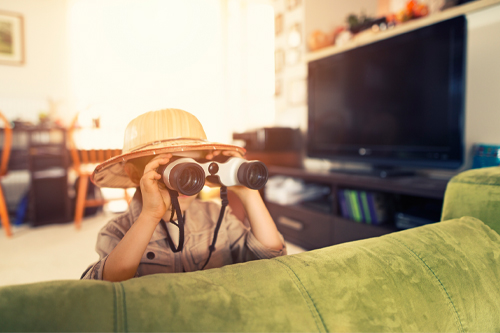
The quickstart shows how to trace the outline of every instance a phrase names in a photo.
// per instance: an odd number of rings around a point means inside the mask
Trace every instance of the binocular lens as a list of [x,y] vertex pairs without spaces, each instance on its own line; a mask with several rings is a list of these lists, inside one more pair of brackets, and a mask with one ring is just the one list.
[[170,178],[169,176],[170,183],[175,190],[182,194],[190,196],[199,193],[202,189],[205,183],[205,174],[203,168],[197,164],[193,163],[183,163],[174,167],[170,173]]
[[240,167],[238,171],[238,179],[241,184],[251,189],[261,189],[267,183],[268,177],[268,171],[266,166],[261,162],[251,162],[243,163]]

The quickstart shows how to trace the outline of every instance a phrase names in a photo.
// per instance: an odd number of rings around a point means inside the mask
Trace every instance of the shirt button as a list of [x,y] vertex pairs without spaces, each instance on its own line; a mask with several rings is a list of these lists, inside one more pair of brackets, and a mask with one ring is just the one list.
[[147,258],[151,260],[155,258],[155,254],[152,252],[148,252],[147,254]]

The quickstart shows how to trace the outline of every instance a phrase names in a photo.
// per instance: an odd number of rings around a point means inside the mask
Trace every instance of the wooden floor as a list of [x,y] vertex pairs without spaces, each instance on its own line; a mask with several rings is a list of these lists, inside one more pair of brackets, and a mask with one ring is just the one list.
[[[115,214],[105,211],[93,217],[84,219],[80,230],[76,230],[73,222],[56,225],[51,225],[34,228],[25,225],[18,227],[12,226],[13,235],[10,239],[6,238],[5,233],[0,229],[0,286],[56,280],[79,279],[84,270],[92,263],[99,259],[95,249],[95,245],[98,232]],[[287,244],[289,254],[299,253],[305,250],[292,244]]]

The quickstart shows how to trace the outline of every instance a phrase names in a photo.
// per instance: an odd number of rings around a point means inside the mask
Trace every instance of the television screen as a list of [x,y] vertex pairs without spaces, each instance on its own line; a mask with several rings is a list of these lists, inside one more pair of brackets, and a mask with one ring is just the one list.
[[465,80],[466,24],[465,17],[461,16],[311,62],[308,66],[308,136],[307,151],[309,156],[344,161],[363,162],[382,167],[406,166],[455,169],[463,163],[463,143]]

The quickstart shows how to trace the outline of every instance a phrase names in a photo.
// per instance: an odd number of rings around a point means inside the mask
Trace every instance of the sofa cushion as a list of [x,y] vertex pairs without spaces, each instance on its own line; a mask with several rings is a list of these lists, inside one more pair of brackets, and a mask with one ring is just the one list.
[[461,173],[451,179],[447,186],[444,201],[441,221],[467,216],[472,216],[478,218],[498,233],[500,233],[500,167],[485,168],[469,170]]
[[500,332],[500,236],[479,220],[469,217],[455,220],[437,223],[375,238],[348,243],[294,255],[227,266],[222,268],[189,273],[151,275],[118,283],[95,281],[66,281],[41,283],[0,288],[0,331],[188,331],[273,332],[352,331],[363,332],[419,331]]

